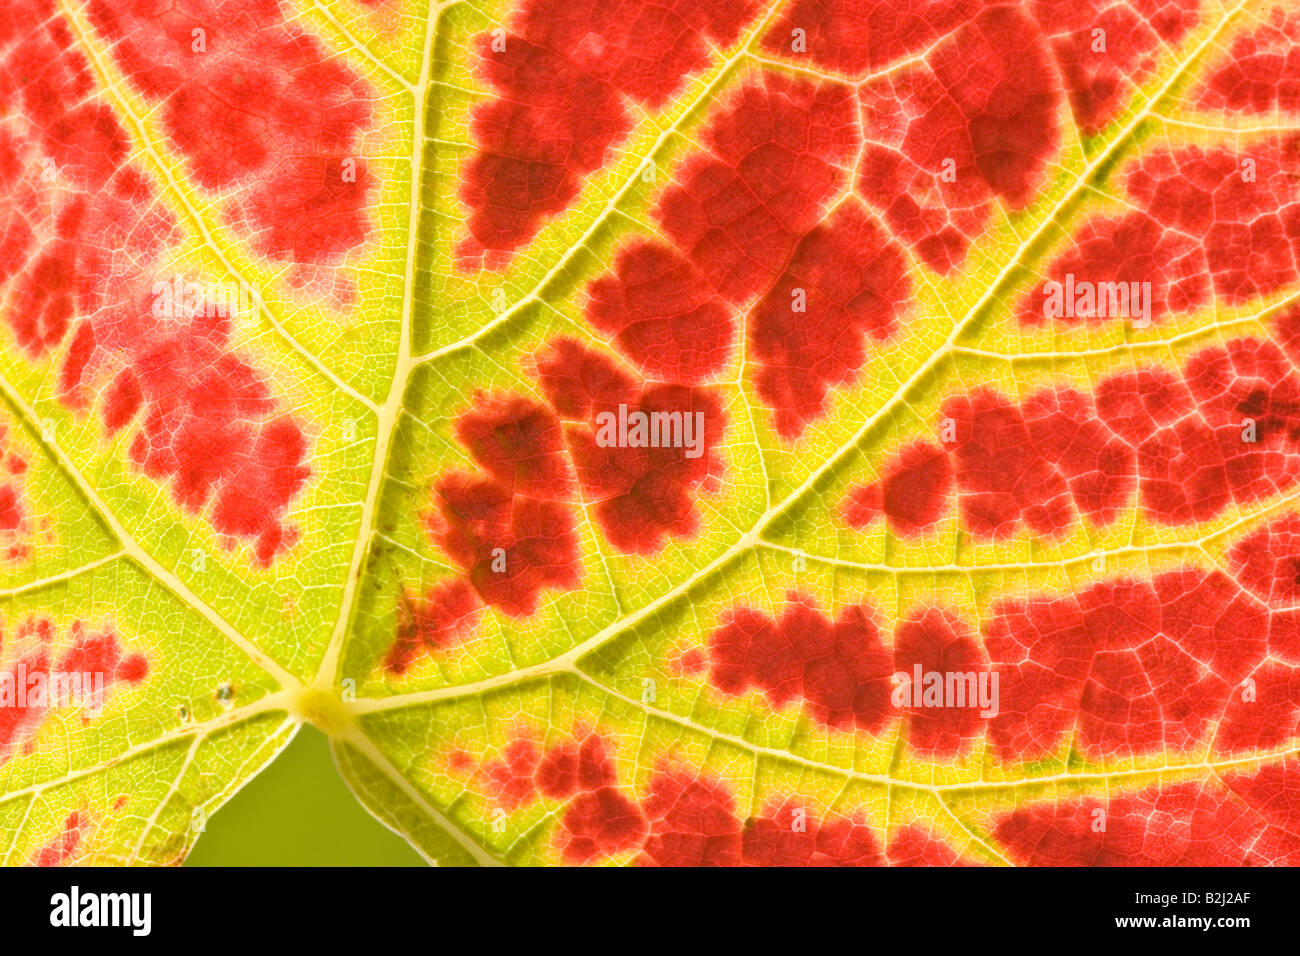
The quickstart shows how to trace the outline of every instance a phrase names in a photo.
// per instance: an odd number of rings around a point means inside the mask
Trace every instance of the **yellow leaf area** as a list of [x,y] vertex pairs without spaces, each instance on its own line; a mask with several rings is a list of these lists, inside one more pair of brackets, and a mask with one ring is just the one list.
[[[936,2],[915,18],[906,3],[728,0],[306,3],[184,0],[160,15],[144,2],[19,0],[0,30],[0,833],[6,863],[180,863],[210,814],[310,721],[331,736],[338,768],[366,807],[431,861],[449,864],[1268,864],[1300,861],[1300,520],[1292,503],[1300,476],[1300,104],[1294,95],[1300,20],[1279,3]],[[98,694],[23,700],[33,675],[91,677]]]

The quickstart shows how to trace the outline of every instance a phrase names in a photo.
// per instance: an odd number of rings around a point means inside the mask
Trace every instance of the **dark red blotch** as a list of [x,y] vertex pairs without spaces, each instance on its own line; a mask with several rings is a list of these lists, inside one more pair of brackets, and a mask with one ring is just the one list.
[[1011,860],[1022,865],[1051,866],[1161,866],[1210,867],[1256,865],[1297,865],[1300,861],[1300,840],[1294,827],[1300,811],[1296,763],[1294,757],[1279,765],[1224,775],[1223,781],[1170,783],[1102,799],[1090,796],[1035,801],[998,817],[993,832]]
[[[764,814],[741,818],[731,788],[724,782],[672,764],[661,764],[652,774],[640,801],[620,789],[608,742],[598,734],[584,734],[579,742],[562,742],[544,753],[530,737],[520,736],[507,745],[501,756],[484,767],[487,789],[502,807],[513,812],[541,796],[564,803],[553,838],[558,853],[568,863],[592,863],[635,851],[634,863],[644,866],[876,866],[887,859],[874,829],[860,816],[814,815],[793,798],[775,801]],[[959,856],[935,837],[914,827],[902,830],[889,852],[905,865],[940,865]]]
[[[592,513],[611,544],[623,553],[654,554],[662,548],[666,537],[691,537],[700,526],[694,496],[718,477],[721,465],[716,453],[726,429],[726,415],[716,389],[637,380],[603,355],[564,338],[554,343],[538,362],[538,381],[552,408],[566,422],[565,435],[585,500],[592,504]],[[597,418],[602,412],[617,416],[623,404],[628,413],[702,415],[703,434],[697,436],[702,454],[692,458],[687,447],[636,448],[600,445]]]
[[604,165],[611,150],[632,127],[631,104],[657,109],[666,103],[690,75],[706,68],[714,49],[730,46],[757,10],[751,0],[673,0],[652,6],[633,0],[528,0],[509,22],[509,28],[478,36],[476,46],[481,73],[496,95],[473,111],[470,128],[477,150],[463,174],[459,195],[469,208],[468,235],[456,251],[462,264],[485,261],[490,268],[502,265],[552,217],[565,210],[576,197],[586,177]]
[[560,422],[546,406],[521,396],[476,394],[473,406],[457,419],[454,432],[482,472],[452,471],[435,482],[435,506],[424,521],[430,535],[462,573],[439,582],[417,600],[404,593],[397,610],[397,632],[383,664],[391,673],[403,674],[421,654],[450,648],[474,629],[484,605],[523,619],[536,613],[543,592],[572,590],[581,582],[581,564],[575,514],[571,501],[572,472],[564,452]]

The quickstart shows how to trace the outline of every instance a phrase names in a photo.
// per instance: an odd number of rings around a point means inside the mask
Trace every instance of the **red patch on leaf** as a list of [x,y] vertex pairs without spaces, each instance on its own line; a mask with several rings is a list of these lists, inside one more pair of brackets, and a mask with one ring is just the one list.
[[571,801],[562,819],[562,830],[559,842],[563,858],[570,863],[583,863],[639,847],[645,838],[647,831],[647,822],[638,805],[614,787],[606,786],[593,791],[584,791]]
[[88,632],[83,622],[75,620],[70,631],[72,645],[59,659],[58,672],[102,675],[106,688],[116,682],[139,683],[149,674],[148,661],[142,653],[126,653],[116,632],[110,628],[94,633]]
[[[894,661],[896,673],[907,675],[905,712],[909,715],[908,746],[918,754],[940,758],[950,758],[969,748],[982,734],[988,718],[998,705],[996,684],[992,684],[987,657],[968,626],[953,614],[937,607],[913,614],[899,626],[894,636]],[[945,696],[936,707],[925,702],[925,675],[938,675],[943,684]],[[983,697],[989,702],[989,714],[983,713]],[[946,698],[950,685],[953,691],[953,699]],[[918,686],[917,675],[923,678]]]
[[500,398],[480,395],[475,398],[475,408],[458,418],[455,437],[467,448],[478,464],[512,495],[524,495],[540,498],[564,499],[571,490],[571,473],[564,455],[563,438],[559,422],[547,408],[537,403],[514,396]]
[[174,499],[190,511],[201,511],[211,502],[210,520],[216,531],[253,541],[256,559],[264,564],[298,539],[296,531],[284,528],[282,517],[310,475],[307,439],[296,419],[281,415],[262,375],[228,351],[230,328],[222,319],[203,325],[198,320],[188,333],[139,347],[137,362],[146,409],[142,425],[131,444],[130,455],[148,476],[161,482],[171,479]]
[[[740,695],[759,688],[775,708],[801,700],[816,721],[839,730],[861,729],[876,735],[905,712],[910,717],[909,746],[923,755],[951,757],[969,749],[998,709],[998,688],[989,662],[970,629],[954,614],[938,607],[915,612],[894,632],[892,653],[884,645],[871,608],[857,605],[845,608],[834,622],[823,616],[807,598],[791,592],[785,610],[775,619],[745,606],[731,611],[708,639],[711,683],[724,694]],[[941,699],[931,699],[930,685],[938,686]]]
[[735,813],[735,801],[730,791],[720,782],[695,777],[685,771],[669,770],[657,773],[651,780],[643,808],[650,822],[651,832],[638,859],[640,865],[679,867],[685,866],[700,867],[736,866],[741,864],[742,826]]
[[[646,375],[675,384],[698,383],[725,367],[733,348],[736,308],[766,290],[787,265],[791,284],[801,279],[811,284],[812,312],[793,325],[767,308],[753,337],[768,369],[764,389],[785,399],[793,386],[805,383],[821,389],[848,379],[861,363],[861,348],[852,341],[866,331],[885,337],[908,289],[898,249],[861,217],[849,212],[836,216],[837,227],[820,223],[825,205],[845,187],[846,167],[859,140],[852,89],[836,83],[812,83],[768,73],[727,95],[698,137],[704,149],[686,160],[675,184],[663,192],[653,212],[662,240],[636,239],[619,251],[614,272],[588,285],[587,318],[594,326],[615,335],[615,342]],[[821,411],[821,393],[805,400],[782,429],[798,431],[799,419]],[[782,384],[776,365],[790,359],[810,361],[789,372],[800,380]],[[847,249],[853,254],[857,269],[836,260]],[[828,261],[834,271],[822,277]]]
[[470,583],[462,578],[455,578],[434,585],[420,601],[414,602],[406,596],[399,607],[397,636],[384,661],[385,668],[397,675],[404,674],[420,655],[448,648],[472,629],[483,606],[481,599]]
[[1269,20],[1247,33],[1237,36],[1224,57],[1215,64],[1196,97],[1196,105],[1202,109],[1238,113],[1264,114],[1275,110],[1285,113],[1300,113],[1300,15],[1284,10],[1280,6],[1272,10]]
[[865,338],[884,340],[892,335],[912,291],[905,258],[899,246],[853,201],[838,207],[827,220],[802,236],[782,274],[751,313],[751,352],[760,367],[756,377],[756,389],[773,412],[776,429],[785,438],[796,438],[810,421],[823,415],[828,389],[850,383],[865,360]]
[[565,210],[580,191],[584,178],[604,165],[613,146],[625,137],[633,124],[625,98],[654,110],[666,104],[688,76],[707,68],[713,48],[730,46],[756,11],[750,0],[674,0],[651,7],[636,0],[529,0],[505,29],[477,38],[480,71],[497,96],[474,111],[470,129],[478,150],[464,173],[460,198],[470,209],[468,237],[456,251],[462,264],[484,259],[490,268],[504,264],[514,251],[531,240],[549,218]]
[[537,371],[540,387],[557,414],[566,421],[566,437],[585,500],[593,503],[593,514],[612,546],[625,553],[652,554],[661,549],[667,536],[688,537],[697,532],[699,520],[693,496],[717,477],[721,466],[714,454],[725,432],[726,418],[719,395],[709,388],[636,381],[607,358],[569,339],[560,339],[538,360]]
[[989,723],[989,735],[1003,760],[1034,760],[1055,752],[1073,730],[1075,746],[1093,760],[1164,751],[1188,752],[1206,742],[1211,728],[1244,678],[1263,660],[1268,640],[1268,614],[1222,573],[1190,570],[1162,573],[1149,583],[1123,579],[1097,584],[1075,595],[1061,598],[1033,597],[999,602],[984,635],[984,645],[1000,677],[1000,714]]
[[1248,754],[1280,749],[1300,735],[1300,665],[1270,659],[1261,661],[1258,667],[1234,686],[1215,736],[1216,750],[1232,754]]
[[[585,734],[579,744],[567,740],[543,752],[527,734],[508,743],[500,757],[483,767],[487,790],[502,807],[513,812],[540,797],[564,801],[553,841],[562,858],[568,863],[590,863],[638,849],[634,862],[644,866],[876,866],[885,861],[876,833],[860,814],[814,816],[795,798],[777,799],[767,813],[743,820],[737,814],[735,797],[726,783],[684,768],[662,765],[650,777],[644,796],[639,800],[620,789],[607,740],[598,734]],[[950,865],[963,860],[940,840],[915,826],[904,829],[890,848],[890,858],[904,865]]]
[[140,684],[149,674],[149,665],[144,653],[127,652],[112,625],[91,631],[82,620],[74,621],[68,633],[69,644],[59,655],[54,652],[55,634],[53,622],[41,617],[22,621],[6,641],[0,632],[0,652],[9,644],[9,659],[0,670],[0,765],[32,741],[46,716],[55,708],[80,708],[84,721],[93,719],[106,702],[115,684]]
[[[1253,773],[1225,777],[1226,788],[1216,783],[1182,783],[1159,786],[1102,800],[1091,797],[1038,801],[1001,816],[993,832],[1012,860],[1023,865],[1071,866],[1184,866],[1295,865],[1300,862],[1300,839],[1288,825],[1294,823],[1300,790],[1295,785],[1294,759],[1285,770],[1272,766]],[[1246,798],[1237,800],[1233,790]]]
[[1061,74],[1076,121],[1086,135],[1098,133],[1123,109],[1138,87],[1155,72],[1159,57],[1184,38],[1199,24],[1199,0],[1182,0],[1176,4],[1161,0],[1126,0],[1116,3],[1105,0],[1033,0],[1031,10],[1047,36]]
[[[944,758],[963,753],[986,731],[1002,761],[1037,760],[1055,754],[1068,737],[1090,761],[1161,752],[1193,752],[1208,742],[1217,722],[1217,749],[1234,753],[1276,748],[1300,731],[1300,665],[1265,661],[1270,647],[1285,660],[1294,660],[1300,646],[1300,612],[1270,614],[1223,573],[1189,569],[1163,573],[1148,582],[1125,579],[1103,582],[1068,596],[1007,599],[996,604],[980,645],[956,615],[935,607],[911,613],[894,635],[892,657],[886,650],[866,608],[849,607],[834,624],[796,594],[777,620],[745,607],[732,611],[709,639],[712,684],[726,695],[761,689],[775,708],[800,699],[815,719],[830,727],[879,733],[896,714],[895,701],[909,714],[908,744],[919,754]],[[936,673],[942,699],[930,700],[925,689]],[[894,674],[907,677],[901,700],[892,690]]]
[[883,483],[852,488],[840,511],[850,525],[862,528],[883,512],[896,532],[912,535],[932,525],[945,511],[942,453],[951,455],[963,528],[981,539],[1014,535],[1022,525],[1037,534],[1060,535],[1084,517],[1100,528],[1112,524],[1131,501],[1136,484],[1139,504],[1149,519],[1171,527],[1210,520],[1232,505],[1246,506],[1275,497],[1300,482],[1300,375],[1293,364],[1300,353],[1300,311],[1292,310],[1276,322],[1282,349],[1267,339],[1241,338],[1195,353],[1181,370],[1152,367],[1101,379],[1092,397],[1068,388],[1044,389],[1018,405],[986,388],[947,400],[942,407],[941,445],[910,445],[888,469]]
[[1131,498],[1133,487],[1133,451],[1096,421],[1091,397],[1068,389],[1039,392],[1019,407],[986,390],[950,400],[943,405],[942,416],[952,421],[955,441],[951,444],[962,519],[975,536],[999,538],[1013,534],[1021,523],[1037,534],[1061,534],[1082,514],[1103,525],[1113,521],[1122,506]]
[[857,0],[795,0],[763,39],[763,49],[769,54],[799,59],[804,55],[794,49],[794,29],[802,30],[807,59],[821,68],[853,76],[887,67],[905,56],[917,54],[971,19],[987,4],[988,0],[919,0],[908,5],[905,13],[895,5],[886,3],[865,4]]
[[828,82],[815,83],[766,72],[760,82],[751,82],[726,95],[698,137],[705,150],[687,159],[674,184],[663,193],[654,212],[664,236],[704,274],[710,286],[722,298],[736,305],[763,291],[789,259],[801,237],[821,222],[826,205],[844,189],[849,165],[860,138],[851,86]]
[[1261,840],[1254,847],[1261,862],[1270,859],[1280,863],[1286,854],[1291,866],[1300,863],[1296,834],[1300,832],[1300,760],[1293,756],[1278,763],[1240,772],[1227,772],[1222,777],[1224,784],[1268,824]]
[[492,479],[481,479],[454,472],[437,483],[438,513],[430,518],[430,528],[443,549],[464,572],[484,602],[516,617],[527,617],[536,612],[543,589],[571,590],[580,584],[580,559],[572,509],[565,503],[513,494],[505,487]]
[[1229,561],[1237,580],[1263,600],[1275,605],[1293,606],[1300,605],[1300,515],[1290,514],[1267,524],[1243,538],[1232,546],[1228,554]]
[[[1046,267],[1046,282],[1027,296],[1017,314],[1023,323],[1037,325],[1049,318],[1069,324],[1117,318],[1149,322],[1203,306],[1212,296],[1232,306],[1272,293],[1300,279],[1300,191],[1293,172],[1300,153],[1300,136],[1266,138],[1245,150],[1198,146],[1154,152],[1140,160],[1122,179],[1132,210],[1122,215],[1098,214],[1084,220],[1071,244]],[[1122,283],[1142,296],[1143,305],[1128,304],[1106,284]],[[1124,313],[1116,316],[1105,300],[1117,302]],[[1095,291],[1096,305],[1088,305],[1087,292]],[[1061,298],[1060,288],[1078,290]],[[1150,282],[1149,294],[1140,287]]]
[[843,507],[844,520],[852,527],[863,528],[882,515],[896,533],[911,537],[932,526],[948,509],[954,480],[952,464],[946,449],[923,442],[914,442],[903,449],[889,466],[880,482],[858,487],[850,491]]
[[961,265],[969,245],[987,225],[997,199],[1012,208],[1022,207],[1035,195],[1060,139],[1057,115],[1061,94],[1037,25],[1019,7],[1001,6],[987,9],[959,27],[926,54],[926,60],[870,82],[862,88],[861,99],[869,141],[860,168],[857,189],[931,268],[946,273]]
[[789,801],[768,816],[752,818],[745,822],[742,841],[743,864],[751,866],[878,866],[884,863],[880,846],[871,827],[865,823],[843,818],[819,821],[810,817],[806,810]]
[[1017,313],[1022,324],[1040,326],[1052,319],[1069,324],[1085,323],[1095,325],[1118,319],[1129,319],[1136,325],[1157,321],[1163,315],[1185,313],[1207,302],[1210,284],[1203,245],[1198,239],[1168,229],[1157,219],[1141,210],[1113,218],[1088,218],[1076,229],[1071,247],[1057,257],[1047,271],[1047,280],[1026,298]]
[[83,813],[75,811],[67,815],[62,825],[60,834],[40,848],[32,858],[32,865],[40,867],[50,867],[68,864],[76,855],[86,831],[88,821]]
[[[1077,122],[1086,134],[1096,133],[1110,121],[1142,82],[1152,75],[1160,55],[1183,39],[1199,22],[1198,0],[1171,4],[1163,0],[1033,0],[1024,7],[1039,29],[1019,33],[1016,38],[1037,57],[1052,56]],[[952,36],[993,5],[992,0],[922,0],[908,5],[905,12],[894,4],[864,4],[850,0],[796,0],[764,37],[763,47],[766,53],[796,62],[806,60],[823,69],[858,78],[895,67],[906,57],[924,56],[931,47],[942,47]],[[1259,73],[1274,63],[1269,59],[1258,66]]]
[[371,175],[360,153],[360,138],[371,122],[371,103],[378,95],[360,75],[296,23],[287,19],[277,0],[180,0],[160,6],[155,0],[91,1],[88,11],[92,25],[106,39],[116,64],[149,102],[159,105],[161,121],[172,142],[188,159],[196,181],[207,190],[231,190],[235,223],[251,231],[255,249],[272,258],[313,265],[332,265],[365,240],[369,230]]
[[568,500],[573,474],[564,454],[560,422],[546,406],[516,396],[478,394],[473,407],[458,418],[454,432],[487,476],[455,471],[443,476],[435,485],[436,509],[425,517],[430,535],[465,575],[438,583],[418,605],[406,599],[399,611],[398,631],[383,664],[391,673],[403,674],[421,653],[445,649],[469,632],[477,621],[477,611],[486,604],[516,618],[535,614],[543,591],[576,589],[582,577],[574,508]]
[[542,795],[550,799],[567,801],[556,836],[556,845],[567,863],[584,863],[639,847],[647,834],[647,822],[636,803],[618,789],[615,768],[604,740],[597,734],[588,734],[578,747],[566,741],[543,754],[531,739],[522,736],[506,746],[502,758],[485,766],[488,789],[503,808],[513,811]]
[[128,368],[118,374],[109,387],[107,399],[103,411],[104,424],[110,434],[115,433],[127,425],[135,416],[139,410],[143,401],[143,395],[138,377],[132,369]]
[[893,663],[870,611],[857,605],[845,608],[834,622],[825,617],[808,600],[792,593],[781,616],[775,620],[749,607],[732,610],[709,638],[712,684],[725,694],[740,695],[754,688],[762,691],[774,707],[782,707],[795,700],[805,700],[818,722],[840,729],[860,728],[878,734],[893,715],[891,701]]
[[1271,342],[1242,338],[1194,355],[1183,374],[1197,411],[1150,436],[1139,448],[1143,505],[1165,524],[1204,520],[1218,514],[1231,503],[1244,504],[1264,500],[1293,485],[1300,472],[1300,379],[1288,358]]
[[23,524],[24,516],[24,510],[21,505],[18,490],[13,484],[6,483],[0,486],[0,533],[11,534],[17,532]]
[[[20,687],[30,674],[49,672],[50,651],[46,643],[49,631],[48,621],[43,623],[47,633],[41,635],[41,645],[23,655],[0,671],[0,690],[6,697],[13,696],[12,700],[6,700],[4,707],[0,707],[0,765],[7,760],[34,736],[48,708],[45,701],[36,702],[26,698],[25,687]],[[24,693],[19,697],[20,689]]]
[[592,325],[615,336],[615,343],[646,375],[672,382],[695,383],[722,369],[729,358],[735,329],[729,306],[710,292],[701,272],[678,251],[658,243],[639,241],[619,251],[614,274],[591,283],[587,290],[588,300],[585,315]]
[[501,759],[490,763],[484,768],[488,789],[497,801],[507,810],[515,810],[535,798],[537,789],[533,778],[541,756],[537,744],[529,738],[522,737],[511,742],[506,746]]
[[970,866],[979,865],[962,856],[924,827],[910,824],[902,829],[888,847],[888,861],[891,866],[910,867],[931,867]]
[[810,421],[824,413],[827,390],[851,382],[864,360],[866,338],[886,339],[894,333],[911,291],[903,250],[851,199],[825,217],[826,207],[848,187],[848,171],[860,139],[852,87],[766,73],[727,95],[698,137],[704,149],[686,159],[675,184],[664,191],[653,211],[662,238],[633,240],[618,253],[615,270],[588,285],[586,315],[593,326],[614,334],[616,344],[648,375],[681,385],[699,382],[725,368],[733,349],[736,311],[761,294],[749,324],[751,351],[760,366],[756,387],[775,413],[775,425],[783,437],[796,438]]

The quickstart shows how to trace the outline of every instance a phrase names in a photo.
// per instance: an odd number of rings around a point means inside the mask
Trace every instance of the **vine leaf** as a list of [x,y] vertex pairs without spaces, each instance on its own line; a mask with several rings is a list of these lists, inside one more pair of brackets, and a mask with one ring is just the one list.
[[1300,369],[1300,19],[1285,2],[981,0],[451,0],[12,0],[0,14],[0,849],[6,864],[181,862],[213,811],[310,721],[331,736],[338,768],[370,811],[436,863],[1223,865],[1300,862]]

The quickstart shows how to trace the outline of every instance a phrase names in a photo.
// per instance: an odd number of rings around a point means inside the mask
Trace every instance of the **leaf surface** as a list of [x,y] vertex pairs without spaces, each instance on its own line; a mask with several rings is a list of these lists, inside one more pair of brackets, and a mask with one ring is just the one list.
[[209,815],[310,720],[329,734],[340,771],[371,812],[440,864],[1260,864],[1300,862],[1300,516],[1294,503],[1300,475],[1300,20],[1282,3],[925,0],[866,4],[852,0],[519,0],[513,3],[19,0],[0,14],[0,602],[0,666],[14,688],[32,672],[103,677],[97,704],[0,706],[0,849],[7,863],[178,863]]

